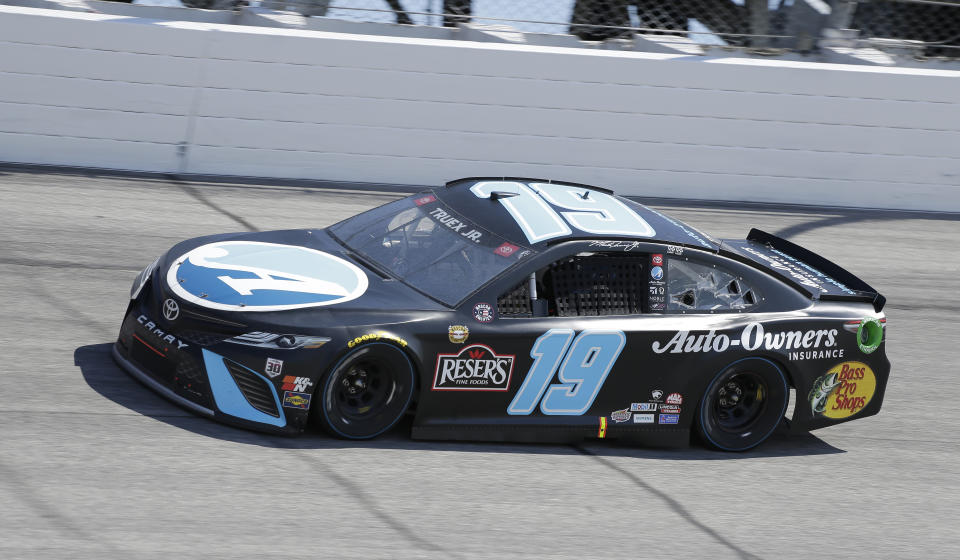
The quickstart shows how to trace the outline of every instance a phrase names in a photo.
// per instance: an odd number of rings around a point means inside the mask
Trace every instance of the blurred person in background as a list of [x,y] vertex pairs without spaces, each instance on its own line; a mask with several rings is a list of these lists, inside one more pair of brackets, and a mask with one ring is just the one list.
[[400,0],[386,0],[387,3],[394,12],[395,14],[395,21],[397,24],[412,25],[413,21],[406,12]]
[[459,23],[467,23],[471,21],[470,15],[472,14],[471,0],[444,0],[443,7],[444,18],[443,25],[447,27],[454,27]]
[[185,7],[214,10],[229,10],[250,5],[247,0],[181,0],[181,2]]
[[[444,0],[443,5],[443,25],[449,27],[454,27],[459,23],[466,23],[470,21],[470,16],[472,12],[472,0]],[[390,7],[395,11],[396,23],[403,24],[412,25],[413,22],[405,10],[400,0],[386,0]]]
[[585,41],[600,41],[611,38],[620,37],[630,37],[632,33],[630,30],[613,28],[606,26],[630,27],[630,18],[627,10],[628,0],[576,0],[571,18],[570,33]]
[[[739,3],[732,0],[576,0],[571,18],[570,33],[588,41],[600,41],[611,38],[629,38],[635,31],[626,28],[632,27],[627,6],[636,6],[637,26],[649,34],[664,34],[652,30],[689,31],[689,19],[694,18],[713,32],[738,34],[751,33],[763,34],[769,31],[763,24],[769,20],[767,0],[745,0]],[[754,28],[751,32],[750,12],[755,15]]]

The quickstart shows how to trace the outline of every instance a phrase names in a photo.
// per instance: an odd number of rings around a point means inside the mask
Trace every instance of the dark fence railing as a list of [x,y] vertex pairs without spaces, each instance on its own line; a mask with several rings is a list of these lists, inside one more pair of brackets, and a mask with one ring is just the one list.
[[449,27],[468,23],[487,26],[507,27],[524,32],[573,35],[583,41],[600,41],[616,39],[671,37],[693,44],[740,48],[772,53],[787,50],[804,52],[816,49],[822,38],[829,37],[834,45],[840,37],[850,47],[867,47],[911,53],[918,57],[939,57],[960,58],[960,0],[529,0],[180,0],[188,7],[215,9],[233,8],[248,5],[344,20]]

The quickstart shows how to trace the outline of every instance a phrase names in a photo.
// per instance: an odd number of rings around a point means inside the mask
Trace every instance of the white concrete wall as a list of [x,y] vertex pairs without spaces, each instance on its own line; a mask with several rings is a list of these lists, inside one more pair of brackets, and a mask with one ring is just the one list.
[[0,6],[0,160],[154,171],[435,185],[456,177],[476,175],[521,175],[563,179],[612,187],[620,194],[960,211],[960,72],[574,49],[344,34],[195,22],[161,21],[110,15]]

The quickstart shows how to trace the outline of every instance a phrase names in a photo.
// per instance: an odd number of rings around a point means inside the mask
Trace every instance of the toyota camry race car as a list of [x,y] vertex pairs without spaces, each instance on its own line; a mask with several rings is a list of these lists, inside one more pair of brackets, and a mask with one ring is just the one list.
[[[387,431],[406,413],[414,414],[412,437],[425,439],[561,442],[608,438],[654,445],[684,444],[697,432],[707,445],[724,450],[746,450],[762,442],[784,422],[793,430],[810,430],[878,413],[891,366],[885,355],[883,297],[863,281],[828,260],[783,239],[755,229],[743,240],[718,240],[668,216],[597,187],[533,179],[469,178],[380,206],[325,229],[223,234],[181,242],[136,277],[113,356],[124,369],[161,395],[192,411],[227,423],[270,432],[299,433],[312,423],[339,437],[365,440]],[[791,419],[784,418],[792,398],[795,402]]]

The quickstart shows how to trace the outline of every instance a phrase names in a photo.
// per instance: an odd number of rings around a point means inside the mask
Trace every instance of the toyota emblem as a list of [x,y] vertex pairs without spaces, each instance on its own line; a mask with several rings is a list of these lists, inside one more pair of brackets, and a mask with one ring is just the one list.
[[176,301],[168,298],[164,301],[163,308],[163,315],[168,321],[172,321],[176,320],[179,314],[179,306]]

